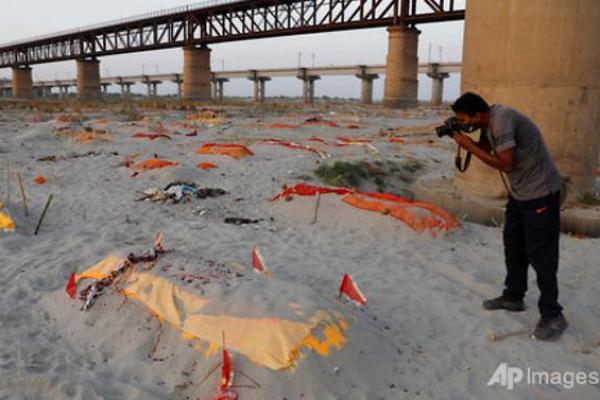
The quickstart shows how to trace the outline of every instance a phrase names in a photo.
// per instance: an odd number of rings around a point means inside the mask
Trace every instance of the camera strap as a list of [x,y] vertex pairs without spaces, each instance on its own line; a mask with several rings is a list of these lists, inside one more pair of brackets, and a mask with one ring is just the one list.
[[455,167],[462,173],[464,173],[468,168],[470,164],[472,154],[470,153],[472,152],[467,152],[464,163],[462,162],[461,148],[459,145],[457,148],[457,153],[455,159]]

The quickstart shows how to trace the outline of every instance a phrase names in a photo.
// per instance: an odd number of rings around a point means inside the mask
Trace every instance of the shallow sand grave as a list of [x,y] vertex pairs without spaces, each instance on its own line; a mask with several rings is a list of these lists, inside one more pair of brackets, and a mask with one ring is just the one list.
[[[500,228],[462,222],[460,229],[435,236],[417,232],[389,216],[353,208],[323,194],[314,224],[315,198],[269,201],[286,186],[304,181],[316,185],[322,184],[313,172],[320,166],[336,161],[390,161],[420,160],[424,166],[415,176],[452,176],[454,149],[449,141],[439,141],[430,133],[432,125],[444,119],[443,111],[421,109],[406,113],[352,105],[276,108],[229,105],[211,107],[216,111],[170,110],[116,105],[82,108],[67,104],[62,111],[3,108],[0,124],[0,179],[5,197],[6,160],[12,171],[21,173],[27,194],[30,216],[23,215],[16,179],[12,178],[9,209],[17,227],[15,233],[0,233],[3,277],[0,284],[0,398],[204,399],[213,397],[218,387],[219,371],[202,381],[219,359],[219,351],[206,354],[206,342],[200,350],[165,323],[161,324],[140,302],[109,288],[88,311],[80,311],[81,302],[69,298],[63,289],[71,271],[81,272],[110,255],[145,250],[158,230],[163,233],[165,247],[172,250],[149,270],[185,290],[218,302],[207,314],[285,318],[301,322],[298,306],[305,311],[327,308],[345,317],[344,346],[331,346],[326,357],[306,348],[293,367],[277,370],[259,365],[241,351],[230,348],[234,366],[247,375],[235,374],[240,399],[272,399],[523,398],[560,398],[566,394],[584,399],[597,397],[598,388],[587,384],[565,389],[555,385],[535,386],[517,385],[513,391],[486,385],[499,363],[552,371],[600,371],[600,313],[597,307],[599,240],[561,236],[560,297],[572,326],[558,343],[537,343],[522,335],[491,343],[487,335],[533,328],[537,319],[535,273],[531,273],[526,313],[516,314],[484,312],[480,300],[499,293],[504,275]],[[222,188],[226,195],[182,201],[134,201],[147,188],[160,188],[177,181],[195,182],[201,188]],[[342,274],[351,273],[369,302],[366,309],[336,298]],[[199,154],[195,151],[205,143],[237,143],[248,147],[254,154],[238,159],[220,155]],[[258,245],[274,276],[264,277],[251,271],[251,248]],[[200,275],[211,269],[212,264],[243,274],[215,278],[206,284],[186,277]],[[136,172],[124,165],[154,159],[168,160],[179,165]],[[314,152],[259,142],[275,138],[317,148],[332,155],[324,159]],[[32,234],[49,192],[56,195],[38,237]],[[361,143],[339,146],[337,137],[368,139],[376,151]],[[259,222],[241,225],[225,224],[224,218],[245,218]],[[138,131],[168,135],[158,139],[132,138]],[[202,161],[218,167],[205,170],[196,167]],[[45,185],[32,183],[38,175],[47,178]],[[393,136],[406,142],[389,142]],[[321,117],[307,125],[306,119]]]

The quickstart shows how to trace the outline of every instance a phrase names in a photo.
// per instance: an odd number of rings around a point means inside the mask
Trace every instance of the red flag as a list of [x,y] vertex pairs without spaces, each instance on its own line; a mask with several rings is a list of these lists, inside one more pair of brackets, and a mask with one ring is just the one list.
[[65,288],[66,293],[73,299],[75,299],[76,295],[76,285],[75,274],[73,271],[70,276]]
[[271,275],[270,271],[267,267],[265,262],[259,249],[255,246],[253,249],[252,254],[252,266],[254,271],[260,273],[262,273],[266,275]]
[[165,252],[164,248],[162,245],[162,234],[159,232],[157,232],[155,236],[154,242],[154,246],[153,247],[156,254],[160,254]]
[[344,294],[351,300],[358,305],[366,305],[366,299],[356,284],[351,278],[348,274],[344,274],[339,290],[339,295],[340,297]]
[[228,388],[231,386],[233,373],[229,354],[227,350],[223,348],[222,356],[223,360],[222,361],[221,375],[222,375],[220,388],[223,390]]

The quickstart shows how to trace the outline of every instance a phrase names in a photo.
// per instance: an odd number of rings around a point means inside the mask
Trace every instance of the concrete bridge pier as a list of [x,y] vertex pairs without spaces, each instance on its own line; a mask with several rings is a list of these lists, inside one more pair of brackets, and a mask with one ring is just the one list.
[[102,91],[102,95],[104,95],[104,96],[108,95],[108,89],[111,85],[111,83],[101,83]]
[[162,83],[162,81],[154,80],[150,80],[150,76],[146,76],[144,79],[143,83],[145,83],[147,87],[147,96],[150,97],[156,97],[157,95],[157,89],[158,85]]
[[426,75],[432,79],[431,98],[431,105],[437,106],[442,104],[443,100],[443,81],[450,76],[449,73],[439,72],[439,64],[435,63],[431,63],[429,67],[429,71]]
[[43,96],[48,99],[52,97],[52,90],[53,86],[47,85],[43,87]]
[[248,79],[254,82],[254,95],[253,100],[256,102],[264,102],[265,98],[266,88],[266,82],[272,79],[268,77],[261,77],[257,76],[257,72],[253,69],[250,74]]
[[177,96],[178,100],[181,100],[183,96],[182,86],[183,84],[183,80],[180,74],[175,74],[175,79],[174,79],[171,81],[177,85]]
[[90,59],[79,59],[76,61],[77,69],[77,95],[79,99],[96,99],[100,97],[101,92],[100,69],[100,63],[97,59],[94,58]]
[[131,96],[131,86],[135,84],[134,82],[128,81],[124,81],[123,78],[118,78],[118,80],[117,85],[120,86],[121,98],[123,99]]
[[68,97],[69,91],[69,86],[67,85],[62,84],[57,87],[59,87],[59,91],[60,97],[64,98]]
[[229,82],[229,78],[214,78],[212,82],[213,82],[213,94],[214,98],[220,101],[222,101],[224,97],[224,84],[225,82]]
[[417,105],[418,75],[418,38],[420,31],[413,27],[402,24],[390,26],[387,30],[388,32],[388,52],[386,60],[386,71],[383,103],[385,107],[396,108],[403,108],[414,107]]
[[303,102],[306,104],[312,104],[314,101],[314,91],[315,81],[319,80],[321,76],[313,75],[309,75],[306,68],[300,68],[297,74],[297,78],[303,81]]
[[183,48],[184,55],[183,78],[183,98],[187,100],[211,100],[211,89],[210,50],[205,44],[200,47],[190,46]]
[[14,98],[23,99],[29,99],[33,98],[33,87],[32,72],[32,68],[28,66],[18,66],[12,68],[12,94]]
[[359,66],[359,72],[355,76],[361,80],[361,102],[364,104],[372,104],[373,92],[373,80],[378,79],[378,74],[368,74],[366,71],[366,66]]
[[[600,34],[600,2],[596,0],[580,0],[568,2],[560,0],[532,1],[503,1],[469,0],[465,21],[462,82],[462,91],[473,91],[479,93],[491,104],[506,104],[519,110],[532,118],[541,130],[546,144],[562,176],[569,180],[569,200],[576,200],[584,194],[592,191],[600,150],[600,52],[597,47]],[[501,196],[505,193],[498,172],[474,160],[466,174],[460,174],[455,181],[460,188],[471,193],[489,196]]]

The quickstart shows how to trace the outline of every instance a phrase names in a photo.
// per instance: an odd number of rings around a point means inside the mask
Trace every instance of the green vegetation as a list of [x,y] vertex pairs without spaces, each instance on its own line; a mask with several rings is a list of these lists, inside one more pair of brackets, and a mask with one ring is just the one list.
[[315,171],[315,175],[323,182],[328,185],[370,190],[374,187],[377,191],[388,191],[402,192],[401,195],[405,196],[409,192],[405,186],[414,182],[418,173],[422,171],[424,167],[424,162],[414,159],[408,159],[399,164],[389,160],[369,162],[365,161],[348,162],[342,161],[336,161],[332,164],[322,165]]

